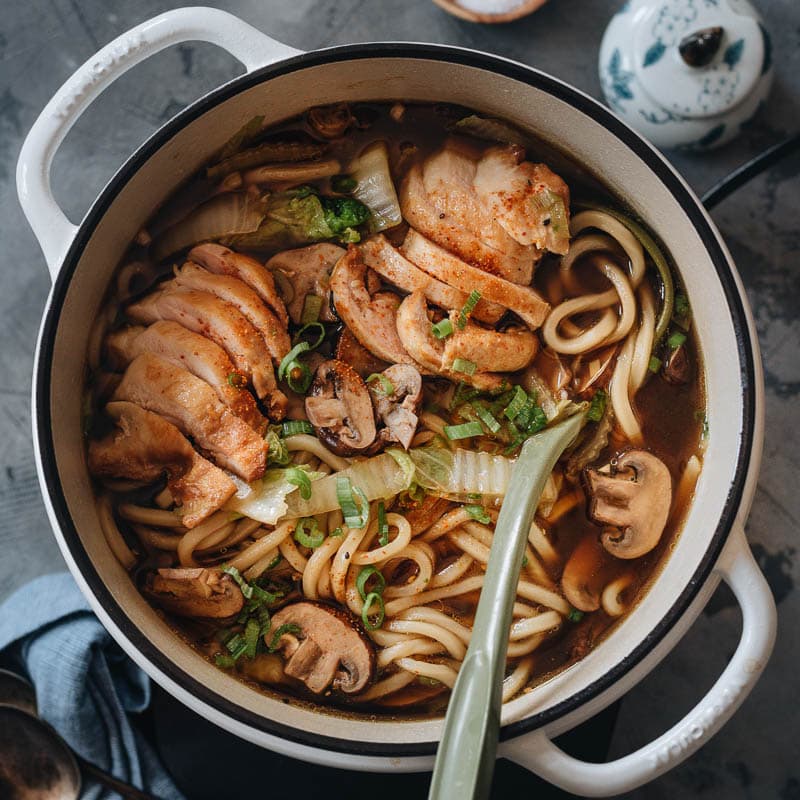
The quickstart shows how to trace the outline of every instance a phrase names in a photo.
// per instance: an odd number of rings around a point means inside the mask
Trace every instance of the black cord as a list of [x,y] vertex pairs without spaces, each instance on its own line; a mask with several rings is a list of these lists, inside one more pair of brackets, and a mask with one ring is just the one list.
[[712,209],[733,192],[753,178],[796,150],[800,150],[800,132],[773,146],[737,169],[718,182],[701,197],[701,201],[708,211]]

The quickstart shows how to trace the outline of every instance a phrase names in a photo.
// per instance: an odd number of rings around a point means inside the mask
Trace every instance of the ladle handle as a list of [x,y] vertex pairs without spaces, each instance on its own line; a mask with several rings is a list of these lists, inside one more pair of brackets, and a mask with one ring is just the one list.
[[81,772],[83,783],[90,779],[119,794],[125,800],[162,800],[156,796],[138,789],[135,787],[116,778],[85,759],[76,753],[75,757]]
[[219,9],[203,7],[189,7],[172,10],[146,21],[117,37],[77,69],[50,100],[34,123],[22,146],[17,166],[17,189],[20,203],[41,247],[51,274],[54,280],[78,228],[68,219],[53,196],[50,183],[50,171],[53,158],[68,131],[99,94],[132,67],[169,46],[189,41],[205,41],[223,48],[243,64],[248,72],[275,61],[297,55],[300,51],[278,42],[237,17]]

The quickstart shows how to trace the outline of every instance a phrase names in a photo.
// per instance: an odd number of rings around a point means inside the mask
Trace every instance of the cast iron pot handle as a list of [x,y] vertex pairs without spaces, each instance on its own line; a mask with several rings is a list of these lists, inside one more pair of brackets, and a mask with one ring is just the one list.
[[188,41],[204,41],[220,46],[240,61],[248,71],[302,52],[276,41],[233,15],[217,9],[202,7],[189,7],[169,11],[143,23],[116,38],[81,66],[63,85],[40,114],[23,144],[17,166],[17,188],[21,206],[40,244],[52,277],[56,275],[77,228],[65,215],[53,197],[50,184],[50,169],[54,155],[70,128],[96,97],[127,70],[152,55],[170,46]]
[[767,662],[775,641],[777,616],[773,596],[752,554],[741,524],[737,522],[715,571],[732,589],[741,607],[743,619],[741,639],[734,655],[722,674],[707,694],[683,719],[661,736],[635,752],[614,761],[600,764],[585,762],[570,756],[554,745],[543,729],[507,742],[501,748],[500,755],[509,758],[564,790],[586,797],[607,797],[628,792],[656,778],[686,759],[702,746],[728,721],[752,690]]

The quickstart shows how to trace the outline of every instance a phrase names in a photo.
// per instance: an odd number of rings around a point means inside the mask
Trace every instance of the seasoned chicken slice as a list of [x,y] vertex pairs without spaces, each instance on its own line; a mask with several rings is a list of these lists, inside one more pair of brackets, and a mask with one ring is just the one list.
[[481,202],[491,213],[494,218],[512,238],[522,245],[534,244],[539,248],[564,255],[569,250],[569,190],[565,182],[545,165],[524,161],[524,149],[515,145],[490,147],[479,160],[474,178],[474,187]]
[[[444,309],[462,309],[469,294],[441,281],[424,271],[410,261],[381,234],[369,238],[359,246],[365,264],[384,278],[399,288],[409,293],[419,289],[423,291],[428,300]],[[496,323],[505,312],[504,307],[481,300],[473,310],[473,317],[488,323]]]
[[221,507],[237,491],[233,481],[220,469],[199,455],[176,427],[160,416],[129,402],[118,401],[107,404],[105,411],[115,422],[116,427],[102,439],[91,441],[89,447],[89,469],[96,477],[109,477],[151,482],[167,472],[169,489],[181,509],[182,522],[190,529]]
[[504,383],[503,377],[493,372],[480,372],[476,370],[473,374],[452,370],[452,363],[444,364],[445,342],[434,337],[424,292],[417,290],[403,300],[397,313],[396,325],[399,337],[405,349],[416,361],[430,372],[443,375],[455,381],[463,381],[483,391],[498,390]]
[[150,352],[190,372],[213,387],[222,402],[258,432],[264,432],[266,421],[259,411],[251,394],[237,385],[246,379],[241,373],[237,372],[226,352],[213,341],[172,321],[158,321],[146,328],[139,326],[129,326],[109,333],[105,340],[106,356],[113,366],[121,371],[140,354]]
[[229,355],[236,368],[251,380],[259,398],[267,398],[271,417],[281,417],[286,403],[285,396],[278,390],[270,355],[263,339],[250,322],[232,305],[208,293],[179,289],[163,289],[155,292],[127,307],[126,312],[131,319],[149,324],[161,320],[172,320],[193,331],[209,338],[221,346]]
[[367,268],[358,249],[351,246],[334,268],[331,278],[331,288],[337,313],[361,345],[379,358],[390,363],[415,363],[404,348],[398,336],[395,320],[401,299],[390,292],[378,292],[372,297],[367,288]]
[[330,274],[337,261],[344,255],[344,249],[329,243],[320,243],[304,247],[283,251],[270,258],[265,267],[273,273],[278,271],[284,275],[291,284],[292,296],[286,303],[290,318],[298,325],[301,321],[305,299],[310,293],[323,299],[320,316],[323,321],[333,322],[337,320],[331,313],[329,304],[330,284]]
[[212,272],[237,278],[253,289],[272,310],[285,328],[288,324],[288,317],[285,306],[276,288],[273,276],[267,268],[254,258],[241,254],[221,245],[212,242],[195,246],[188,254],[188,259],[199,264]]
[[265,304],[257,293],[241,280],[225,275],[214,274],[192,262],[186,262],[175,274],[175,278],[171,283],[180,287],[196,291],[207,292],[229,303],[239,310],[259,332],[263,338],[275,364],[279,365],[292,346],[287,328]]
[[113,400],[126,400],[161,415],[176,426],[185,435],[191,437],[199,447],[211,453],[218,463],[234,472],[247,481],[252,481],[262,476],[266,465],[267,445],[263,438],[221,403],[210,386],[190,373],[153,354],[145,353],[134,359],[128,367],[122,381],[113,396]]
[[451,319],[454,333],[445,339],[441,365],[450,369],[457,358],[463,359],[476,365],[476,372],[513,372],[525,368],[534,358],[538,350],[539,341],[535,333],[524,327],[513,327],[500,331],[485,328],[469,321],[462,330],[458,325],[459,312],[451,312]]
[[414,230],[410,228],[400,249],[407,259],[444,282],[465,292],[476,290],[480,292],[483,299],[499,304],[513,311],[533,329],[539,328],[550,310],[549,304],[531,287],[519,285],[490,274],[470,265]]

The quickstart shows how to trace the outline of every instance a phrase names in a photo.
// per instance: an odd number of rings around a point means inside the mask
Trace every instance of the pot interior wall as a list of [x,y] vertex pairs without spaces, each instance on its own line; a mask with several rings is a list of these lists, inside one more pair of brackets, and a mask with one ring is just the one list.
[[517,720],[558,704],[602,678],[610,669],[644,641],[692,578],[716,530],[735,471],[741,431],[742,393],[736,338],[723,289],[708,254],[683,209],[645,163],[599,123],[562,100],[528,84],[476,67],[430,59],[386,56],[308,66],[250,86],[194,118],[148,157],[108,203],[79,259],[61,310],[54,346],[51,373],[50,419],[40,423],[40,438],[52,433],[58,469],[69,512],[92,564],[126,615],[166,660],[235,705],[303,731],[374,743],[418,743],[438,738],[439,721],[384,724],[321,714],[267,697],[226,676],[186,647],[144,602],[107,547],[96,518],[81,436],[80,405],[88,331],[110,276],[123,250],[154,208],[256,112],[276,120],[299,113],[308,106],[339,100],[372,100],[396,98],[457,103],[512,120],[569,153],[599,177],[649,223],[671,251],[689,292],[704,353],[709,407],[710,438],[706,458],[715,468],[703,472],[686,526],[656,584],[631,615],[582,662],[505,707],[505,721]]

